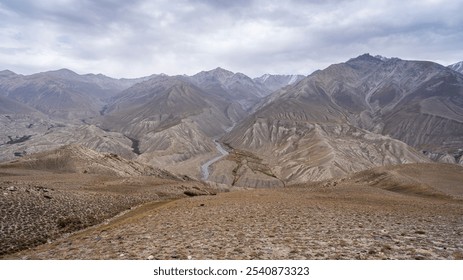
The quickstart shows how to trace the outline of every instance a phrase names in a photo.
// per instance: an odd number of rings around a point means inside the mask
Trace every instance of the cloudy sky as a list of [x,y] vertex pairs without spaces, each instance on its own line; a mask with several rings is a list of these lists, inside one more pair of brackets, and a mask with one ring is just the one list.
[[257,0],[253,1],[237,0],[190,0],[40,0],[0,0],[0,70],[9,69],[17,73],[26,74],[62,68],[68,68],[79,73],[101,73],[114,77],[139,77],[156,73],[177,74],[192,74],[220,66],[235,72],[241,72],[253,77],[268,73],[283,74],[288,73],[309,74],[314,71],[365,53],[419,60],[431,60],[446,65],[463,60],[463,1],[457,0],[383,0],[366,1],[362,0]]

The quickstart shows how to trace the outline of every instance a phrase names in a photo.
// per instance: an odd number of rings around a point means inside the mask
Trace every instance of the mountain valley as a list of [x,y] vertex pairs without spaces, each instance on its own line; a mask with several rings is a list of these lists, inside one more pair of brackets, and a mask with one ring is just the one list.
[[[0,257],[7,258],[158,259],[183,258],[233,258],[256,259],[287,258],[436,259],[463,258],[462,229],[463,189],[463,69],[460,62],[446,67],[433,62],[404,60],[364,54],[307,75],[265,75],[255,78],[219,68],[190,75],[171,76],[160,74],[134,79],[115,79],[99,74],[81,75],[66,69],[26,75],[0,70],[0,184],[1,190]],[[144,250],[133,242],[152,238],[158,240]],[[262,222],[262,232],[252,226],[247,232],[244,228],[252,219]],[[313,238],[314,234],[325,234],[332,238],[323,245]],[[336,227],[347,230],[348,236],[341,237],[334,233]],[[360,235],[356,250],[348,237]],[[396,222],[402,219],[413,223],[402,229]],[[198,243],[205,238],[216,245],[212,248]],[[163,233],[176,236],[182,245],[177,245]],[[373,248],[380,238],[386,240],[380,250]],[[440,237],[437,245],[432,239],[448,231],[448,239]],[[318,217],[311,222],[302,223],[301,219],[313,216]],[[298,242],[311,245],[314,251],[298,246]],[[362,224],[358,229],[349,229],[349,223]],[[229,234],[239,232],[244,243]],[[259,250],[252,243],[257,239],[262,243]],[[182,225],[182,230],[176,233],[176,227],[172,223]],[[271,226],[274,221],[282,224],[280,228]],[[308,227],[295,229],[297,222]],[[137,238],[119,238],[125,234]],[[188,235],[195,245],[188,245]],[[173,219],[171,224],[162,213]],[[199,220],[203,228],[194,226]]]

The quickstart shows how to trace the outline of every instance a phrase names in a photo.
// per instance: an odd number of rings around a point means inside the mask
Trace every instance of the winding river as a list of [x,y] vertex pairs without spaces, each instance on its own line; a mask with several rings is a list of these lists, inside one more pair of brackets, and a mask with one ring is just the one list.
[[202,165],[201,166],[201,170],[202,180],[206,181],[208,179],[209,175],[209,169],[210,165],[211,165],[219,160],[229,154],[218,141],[217,139],[214,139],[214,142],[216,146],[216,148],[219,152],[221,154],[217,156],[208,161]]
[[[211,165],[229,154],[218,141],[218,137],[213,140],[220,155],[213,158],[205,163],[201,165],[201,174],[202,180],[207,181],[207,180],[209,176],[209,169],[210,165]],[[225,130],[224,134],[229,132],[235,127],[236,123],[234,123],[229,127]]]

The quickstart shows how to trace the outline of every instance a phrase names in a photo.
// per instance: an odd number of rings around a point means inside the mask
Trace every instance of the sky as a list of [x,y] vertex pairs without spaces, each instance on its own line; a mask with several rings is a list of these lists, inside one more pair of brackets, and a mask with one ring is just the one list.
[[256,78],[266,73],[277,74],[300,74],[307,75],[318,69],[323,69],[334,63],[340,63],[364,53],[414,60],[430,60],[445,65],[463,61],[463,0],[376,0],[372,1],[358,0],[257,0],[253,1],[237,0],[189,0],[40,0],[0,0],[0,70],[7,69],[20,74],[28,74],[64,68],[70,69],[80,74],[91,73],[100,73],[117,78],[133,78],[162,73],[170,75],[191,74],[220,67]]

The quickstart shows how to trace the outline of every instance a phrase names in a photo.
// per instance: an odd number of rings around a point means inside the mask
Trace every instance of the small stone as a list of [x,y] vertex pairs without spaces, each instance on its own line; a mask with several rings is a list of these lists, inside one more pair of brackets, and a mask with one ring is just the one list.
[[47,199],[52,199],[52,197],[48,195],[44,195],[43,197]]
[[14,186],[10,186],[6,189],[9,191],[14,192],[12,191],[17,191],[17,188]]
[[191,260],[192,258],[192,256],[190,255],[186,257],[188,258],[186,259]]
[[205,204],[200,204],[201,207],[205,206]]
[[118,256],[120,257],[124,257],[126,255],[122,253]]
[[151,254],[150,257],[149,255],[147,259],[149,260],[153,260],[154,258],[153,254],[152,256]]
[[186,190],[185,192],[184,190],[184,194],[191,197],[195,196],[199,196],[207,194],[206,193],[196,190]]
[[431,255],[432,252],[428,250],[424,249],[416,249],[415,253],[419,255],[424,255],[422,256]]

